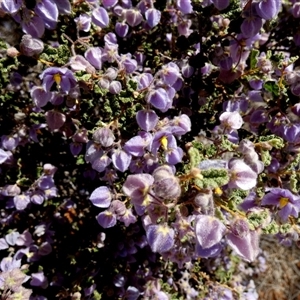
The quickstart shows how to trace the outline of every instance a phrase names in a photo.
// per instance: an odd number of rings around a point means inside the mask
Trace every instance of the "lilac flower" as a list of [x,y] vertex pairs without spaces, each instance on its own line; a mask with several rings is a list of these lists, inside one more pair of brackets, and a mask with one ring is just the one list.
[[157,124],[159,119],[157,115],[154,110],[147,109],[145,110],[141,110],[137,112],[136,117],[137,122],[140,128],[146,131],[149,131],[154,129]]
[[176,3],[177,6],[180,11],[184,14],[188,14],[192,13],[193,9],[192,5],[191,4],[191,0],[177,0]]
[[129,175],[123,185],[123,191],[126,196],[130,197],[134,204],[136,204],[141,205],[149,200],[148,193],[150,191],[151,187],[154,182],[154,177],[149,174],[136,174],[132,175]]
[[92,13],[92,22],[96,25],[102,28],[104,28],[108,26],[110,19],[108,14],[106,10],[102,7],[97,7],[99,8],[94,9]]
[[30,202],[30,197],[28,195],[20,194],[22,195],[18,195],[13,198],[13,201],[15,206],[17,210],[23,210],[27,207]]
[[122,89],[122,86],[120,82],[118,81],[114,81],[116,80],[112,81],[109,85],[109,88],[108,89],[111,94],[116,95],[120,93]]
[[77,71],[85,71],[90,74],[94,74],[96,72],[95,69],[83,56],[79,55],[75,55],[70,58],[69,64],[72,70],[76,72]]
[[20,45],[20,50],[22,53],[23,54],[27,56],[34,56],[38,55],[43,52],[44,48],[44,46],[43,42],[39,39],[34,38],[30,35],[28,34],[23,36]]
[[117,22],[115,26],[115,31],[117,35],[121,37],[125,37],[128,33],[129,29],[129,27],[125,22],[119,23],[121,22]]
[[118,2],[118,0],[102,0],[102,5],[106,8],[110,8],[115,6]]
[[4,150],[0,148],[0,164],[4,163],[9,157],[9,151],[4,151]]
[[281,218],[283,221],[287,221],[289,216],[291,215],[297,218],[300,210],[300,197],[298,196],[293,195],[290,191],[286,189],[276,188],[272,188],[269,193],[266,194],[263,198],[261,204],[264,205],[273,205],[278,207],[280,211],[279,210],[278,214]]
[[146,234],[148,242],[153,252],[163,253],[169,250],[173,247],[174,243],[174,237],[175,233],[173,229],[168,227],[167,225],[150,225],[146,227]]
[[132,158],[132,156],[125,151],[120,149],[115,149],[117,150],[114,150],[111,156],[114,167],[118,170],[122,172],[126,171],[128,168]]
[[223,10],[229,6],[230,2],[230,0],[212,0],[213,3],[215,7],[219,10]]
[[124,148],[129,154],[136,156],[143,156],[145,152],[145,148],[151,143],[152,139],[152,135],[148,133],[144,132],[139,132],[138,135],[132,138],[125,143]]
[[15,254],[15,256],[13,257],[5,257],[1,260],[0,267],[1,271],[4,272],[10,271],[14,269],[19,269],[21,266],[21,259],[17,259]]
[[92,168],[97,171],[99,172],[103,172],[109,165],[112,161],[108,156],[109,155],[105,154],[99,158],[95,159],[92,164]]
[[126,74],[130,74],[134,72],[137,68],[137,62],[136,60],[131,58],[131,54],[126,54],[128,55],[121,55],[121,58],[120,63],[125,70],[126,72]]
[[50,100],[52,96],[52,93],[50,92],[45,91],[42,87],[35,86],[31,89],[30,94],[35,105],[40,108],[41,107],[45,106]]
[[0,3],[2,6],[3,10],[11,14],[17,13],[20,8],[21,8],[23,1],[21,0],[17,0],[13,1],[9,0],[2,0]]
[[239,159],[234,159],[229,162],[229,168],[231,176],[228,184],[229,188],[239,188],[243,190],[249,190],[255,186],[257,182],[257,173],[254,172],[243,160]]
[[263,24],[261,17],[257,16],[253,8],[252,11],[245,12],[245,18],[242,24],[241,25],[241,31],[245,38],[250,38],[255,36],[260,30]]
[[200,215],[196,217],[195,224],[195,229],[196,239],[197,243],[201,246],[202,249],[206,249],[210,248],[214,246],[220,242],[225,233],[226,229],[225,225],[218,219],[214,217],[205,215]]
[[43,82],[43,87],[45,91],[50,91],[51,87],[55,82],[59,88],[65,93],[68,94],[70,90],[76,86],[76,80],[73,74],[69,69],[62,67],[63,68],[54,67],[50,67],[43,71],[43,72],[40,76]]
[[102,49],[99,47],[90,47],[85,53],[84,55],[86,59],[87,59],[89,63],[93,65],[96,69],[101,70],[102,68]]
[[74,20],[77,26],[77,30],[80,31],[89,32],[91,27],[91,17],[89,15],[85,14],[80,14],[79,17],[75,18]]
[[236,129],[240,129],[243,123],[243,120],[239,113],[236,111],[232,112],[224,112],[220,115],[219,119],[221,123],[222,126],[228,130]]
[[37,3],[34,9],[35,13],[41,18],[45,21],[55,22],[55,24],[58,20],[58,9],[55,3],[51,0],[39,0],[41,1],[37,1]]
[[114,134],[113,134],[112,130],[107,127],[103,127],[98,129],[93,133],[93,138],[95,142],[100,144],[104,147],[106,148],[112,146],[114,142],[115,138]]
[[115,214],[110,211],[106,210],[98,214],[96,218],[100,226],[102,226],[104,228],[109,228],[115,226],[117,222],[117,218]]
[[106,208],[110,206],[112,198],[111,194],[109,190],[106,186],[101,186],[93,191],[89,199],[90,199],[93,204],[94,205],[101,208]]
[[2,147],[6,150],[11,151],[15,150],[18,145],[20,141],[19,137],[15,135],[16,136],[5,136],[5,135],[1,137],[1,139]]
[[128,9],[125,14],[125,17],[128,24],[132,27],[134,27],[138,25],[142,22],[143,18],[141,12],[139,10],[135,9]]
[[48,126],[51,131],[57,130],[62,127],[66,120],[66,116],[63,114],[59,112],[54,110],[50,110],[45,113],[46,121]]
[[153,140],[150,146],[151,152],[156,156],[159,149],[159,147],[163,149],[166,155],[166,159],[170,159],[171,160],[173,159],[182,157],[182,153],[177,146],[177,143],[175,138],[170,132],[166,131],[159,131],[154,135]]
[[281,0],[262,0],[264,1],[259,1],[256,6],[256,11],[258,15],[262,18],[266,20],[269,20],[273,18],[278,14],[281,4]]
[[227,239],[229,246],[233,248],[237,253],[239,255],[244,259],[248,261],[254,261],[258,254],[259,250],[259,232],[250,230],[247,221],[242,219],[236,219],[231,226],[231,232],[227,235]]
[[159,73],[164,83],[169,86],[172,86],[180,76],[179,68],[175,63],[171,62],[166,65],[163,65],[161,70],[160,73]]
[[25,8],[23,8],[22,11],[22,17],[20,23],[24,32],[30,35],[34,38],[39,38],[44,34],[45,28],[45,23],[42,18],[31,13],[33,12]]
[[145,17],[147,21],[147,23],[150,27],[151,28],[155,27],[160,21],[161,17],[161,12],[158,10],[154,8],[149,8],[145,13]]
[[69,0],[53,0],[55,3],[57,7],[60,14],[70,14],[71,12],[71,5]]
[[46,277],[45,276],[43,271],[39,271],[39,272],[31,274],[32,280],[30,281],[30,285],[32,286],[36,286],[40,287],[44,289],[47,288],[48,284],[48,281]]
[[167,165],[162,165],[154,170],[153,174],[152,174],[154,178],[154,184],[153,189],[156,195],[161,198],[164,199],[175,199],[179,197],[181,193],[181,189],[178,178],[174,176],[173,172],[172,167],[171,167]]

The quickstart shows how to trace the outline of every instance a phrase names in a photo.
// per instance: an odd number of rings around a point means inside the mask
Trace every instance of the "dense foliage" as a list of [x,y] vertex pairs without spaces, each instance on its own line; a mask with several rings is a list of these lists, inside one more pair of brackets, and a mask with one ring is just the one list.
[[300,2],[273,0],[167,0],[163,1],[145,0],[2,0],[0,8],[0,165],[0,251],[0,288],[3,299],[156,299],[259,299],[252,276],[265,270],[265,257],[259,246],[261,235],[275,236],[281,245],[290,246],[299,239],[300,183],[300,107],[299,30]]

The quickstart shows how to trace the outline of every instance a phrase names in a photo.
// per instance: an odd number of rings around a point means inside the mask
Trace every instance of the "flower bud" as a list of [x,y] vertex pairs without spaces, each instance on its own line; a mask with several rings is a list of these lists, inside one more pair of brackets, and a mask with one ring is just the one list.
[[103,147],[110,147],[113,143],[115,139],[115,137],[113,133],[109,128],[105,127],[104,127],[96,130],[93,135],[93,138],[96,143],[100,143]]
[[38,55],[43,52],[44,48],[44,44],[43,43],[40,39],[34,38],[31,35],[27,34],[23,36],[21,41],[20,46],[21,53],[27,56],[34,56]]

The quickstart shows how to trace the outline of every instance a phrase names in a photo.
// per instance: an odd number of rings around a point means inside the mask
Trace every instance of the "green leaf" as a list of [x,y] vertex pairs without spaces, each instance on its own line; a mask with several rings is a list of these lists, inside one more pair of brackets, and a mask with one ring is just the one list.
[[209,170],[205,170],[201,171],[201,175],[203,176],[203,179],[195,179],[194,182],[198,187],[203,188],[216,188],[224,185],[228,183],[229,181],[229,177],[228,173],[226,169],[207,169]]
[[272,96],[278,97],[279,95],[279,88],[277,82],[273,81],[267,81],[264,85],[264,89],[268,91],[274,95]]
[[257,61],[257,58],[260,52],[258,52],[260,51],[255,49],[251,51],[250,56],[250,69],[254,69],[256,67],[257,63],[258,59]]

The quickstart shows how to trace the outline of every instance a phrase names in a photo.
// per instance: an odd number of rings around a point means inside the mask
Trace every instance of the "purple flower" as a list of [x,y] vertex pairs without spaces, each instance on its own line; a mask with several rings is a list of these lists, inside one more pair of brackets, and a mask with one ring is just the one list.
[[69,0],[53,0],[55,3],[57,7],[60,14],[70,14],[71,12],[71,5]]
[[30,202],[30,197],[28,195],[20,194],[22,195],[18,195],[13,198],[13,201],[15,206],[17,210],[23,210],[27,207]]
[[240,114],[236,111],[232,112],[224,112],[220,115],[219,119],[223,127],[228,130],[236,129],[240,129],[243,123],[243,120]]
[[214,246],[220,242],[225,233],[226,229],[225,225],[218,219],[214,217],[206,215],[201,215],[196,217],[195,226],[196,241],[200,245],[202,249],[206,249],[210,248]]
[[109,190],[106,186],[101,186],[93,191],[89,199],[90,199],[93,204],[94,205],[101,208],[106,208],[110,206],[112,198],[111,194]]
[[85,71],[90,74],[94,74],[95,73],[95,69],[83,56],[79,55],[75,55],[70,58],[69,64],[72,70],[76,72],[77,71]]
[[132,27],[134,27],[138,25],[142,22],[143,18],[141,12],[139,10],[135,9],[128,9],[125,14],[125,17],[128,24]]
[[30,94],[35,105],[40,108],[46,105],[50,100],[52,96],[52,93],[50,92],[45,91],[42,87],[35,86],[31,89]]
[[171,86],[175,83],[180,76],[179,68],[175,63],[171,62],[166,65],[163,65],[161,70],[160,75],[163,81],[166,85]]
[[112,160],[109,158],[107,154],[105,154],[99,158],[95,159],[92,164],[92,168],[97,171],[99,172],[103,172],[108,167]]
[[117,22],[115,26],[115,32],[116,32],[118,36],[123,37],[124,37],[128,34],[129,28],[129,27],[126,23],[122,22],[123,23]]
[[213,3],[215,7],[219,10],[223,10],[228,7],[228,6],[230,2],[230,0],[212,0]]
[[263,24],[262,19],[259,17],[254,15],[254,16],[249,14],[249,16],[245,18],[242,24],[241,25],[241,31],[245,38],[250,38],[255,36],[260,30]]
[[293,195],[290,191],[286,189],[276,188],[272,188],[269,193],[266,194],[263,198],[261,204],[264,205],[273,205],[278,207],[280,211],[279,210],[278,214],[281,218],[283,221],[287,221],[289,216],[291,215],[297,218],[300,208],[300,197],[298,196]]
[[0,3],[2,6],[3,10],[11,14],[17,13],[19,9],[20,9],[23,2],[22,0],[13,0],[15,1],[9,0],[2,0]]
[[43,87],[45,91],[50,91],[51,87],[55,82],[59,88],[60,88],[62,92],[68,94],[70,90],[76,86],[76,80],[72,72],[68,69],[64,67],[61,68],[57,67],[50,67],[43,71],[43,72],[40,76],[43,82]]
[[102,7],[97,7],[99,8],[94,9],[92,13],[92,22],[96,25],[102,28],[104,28],[108,26],[110,19],[108,14],[106,10]]
[[30,35],[28,34],[23,36],[20,45],[20,50],[24,55],[29,56],[35,56],[43,52],[44,48],[44,46],[43,42],[39,39],[34,38]]
[[162,88],[157,88],[159,89],[151,90],[150,90],[146,96],[146,101],[151,104],[156,108],[163,112],[166,112],[171,106],[171,100],[166,90]]
[[93,138],[95,142],[100,144],[104,147],[106,148],[112,146],[114,142],[115,138],[114,134],[113,134],[112,130],[107,127],[103,127],[98,129],[93,133]]
[[137,112],[136,117],[137,122],[140,128],[146,131],[149,131],[154,129],[157,124],[159,119],[157,115],[154,110],[147,109],[145,110],[141,110]]
[[44,271],[39,271],[41,272],[33,273],[31,274],[32,280],[30,281],[30,285],[32,286],[36,286],[40,287],[44,289],[47,288],[48,284],[48,281],[43,272]]
[[163,199],[176,199],[180,196],[181,192],[181,186],[180,186],[178,178],[174,175],[172,167],[168,165],[162,165],[154,170],[153,174],[154,180],[153,190],[157,196]]
[[22,11],[21,25],[24,32],[30,35],[34,38],[39,38],[44,34],[45,28],[45,23],[42,18],[31,13],[33,12],[23,7]]
[[158,10],[154,8],[149,8],[145,13],[145,17],[147,21],[147,23],[150,27],[151,28],[155,27],[159,22],[161,18],[161,12]]
[[59,112],[54,110],[50,110],[45,113],[46,120],[47,124],[51,131],[57,130],[62,127],[66,120],[66,116],[63,114]]
[[84,55],[85,57],[88,61],[91,64],[97,69],[99,70],[102,69],[102,49],[99,47],[90,47],[85,53]]
[[177,0],[176,3],[177,6],[180,11],[184,14],[188,14],[192,13],[193,9],[192,5],[191,4],[191,0]]
[[167,225],[150,225],[146,227],[146,234],[148,242],[153,252],[163,253],[169,250],[173,247],[174,243],[174,237],[175,233],[173,229],[168,227]]
[[230,247],[234,250],[244,259],[248,261],[254,261],[258,254],[259,250],[259,232],[250,230],[247,221],[242,219],[237,219],[239,220],[235,220],[231,226],[231,232],[227,236],[227,240]]
[[149,174],[136,174],[132,175],[129,175],[123,185],[123,191],[125,195],[131,198],[134,204],[142,205],[144,202],[148,200],[148,193],[151,188],[151,187],[154,182],[154,177]]
[[266,20],[269,20],[273,18],[278,14],[281,4],[281,0],[261,0],[256,6],[256,11],[258,15],[262,18]]
[[2,149],[0,149],[0,164],[4,163],[9,157],[9,153],[10,153],[12,152],[6,151],[5,151]]
[[113,81],[109,84],[109,88],[108,89],[111,94],[116,95],[120,93],[122,89],[122,86],[120,82],[115,80]]
[[79,17],[75,18],[74,20],[77,26],[77,30],[82,31],[89,32],[89,31],[91,27],[91,17],[89,15],[85,14],[80,14]]
[[125,172],[128,168],[130,164],[132,157],[132,156],[125,151],[120,149],[115,149],[117,150],[114,150],[111,156],[111,157],[114,167],[118,170],[122,172]]
[[151,152],[156,156],[159,149],[160,148],[161,148],[166,152],[170,150],[178,148],[177,147],[177,143],[175,138],[170,132],[166,131],[159,131],[154,135],[153,140],[150,146]]
[[125,150],[132,155],[137,156],[143,156],[145,152],[145,148],[150,144],[152,139],[152,135],[150,133],[142,132],[138,132],[140,133],[136,136],[127,141],[124,146],[124,150]]
[[238,188],[244,190],[249,190],[255,186],[257,182],[257,173],[252,170],[243,160],[239,159],[234,159],[229,162],[229,166],[230,174],[231,175],[230,180],[228,184],[229,188]]
[[55,3],[51,0],[39,0],[36,5],[34,9],[35,13],[41,18],[45,21],[55,22],[55,24],[58,20],[58,9]]
[[96,218],[100,226],[102,226],[104,228],[108,228],[112,227],[116,225],[117,219],[116,215],[110,211],[106,210],[98,214]]

